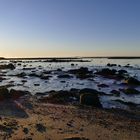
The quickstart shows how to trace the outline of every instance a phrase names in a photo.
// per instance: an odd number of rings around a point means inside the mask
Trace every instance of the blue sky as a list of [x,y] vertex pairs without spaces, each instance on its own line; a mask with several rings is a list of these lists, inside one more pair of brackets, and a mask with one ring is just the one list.
[[9,57],[27,57],[66,56],[126,56],[140,56],[140,0],[0,0],[0,56]]

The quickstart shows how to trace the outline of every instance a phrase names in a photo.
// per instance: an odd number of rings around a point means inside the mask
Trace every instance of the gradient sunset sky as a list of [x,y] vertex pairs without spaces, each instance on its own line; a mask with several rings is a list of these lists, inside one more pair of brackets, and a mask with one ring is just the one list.
[[0,0],[0,56],[7,57],[39,57],[62,56],[140,56],[140,0]]

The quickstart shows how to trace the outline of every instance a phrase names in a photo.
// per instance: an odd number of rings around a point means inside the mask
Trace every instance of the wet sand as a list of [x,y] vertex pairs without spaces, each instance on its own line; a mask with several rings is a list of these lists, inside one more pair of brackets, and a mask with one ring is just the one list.
[[[28,98],[21,99],[17,101],[19,108],[25,111],[28,115],[28,117],[14,116],[14,117],[6,115],[1,117],[0,124],[0,139],[3,140],[5,139],[12,140],[63,140],[66,138],[74,138],[78,137],[87,139],[92,140],[113,140],[111,139],[120,140],[140,140],[140,120],[133,117],[124,112],[124,116],[119,110],[116,114],[113,110],[98,109],[96,108],[68,105],[64,105],[44,103],[39,102],[38,100],[32,97]],[[16,112],[16,107],[15,110]]]

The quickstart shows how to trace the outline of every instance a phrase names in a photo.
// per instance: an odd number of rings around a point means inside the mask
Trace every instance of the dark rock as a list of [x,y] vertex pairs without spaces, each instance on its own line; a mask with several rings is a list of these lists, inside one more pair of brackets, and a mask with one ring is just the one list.
[[9,69],[14,70],[15,68],[15,66],[11,63],[7,65],[0,65],[0,69]]
[[59,81],[62,83],[66,83],[66,81]]
[[140,81],[132,77],[131,77],[125,80],[125,82],[126,84],[131,85],[137,85],[135,86],[140,85]]
[[42,132],[40,133],[46,132],[46,127],[41,124],[36,124],[36,127],[37,131]]
[[7,65],[7,69],[8,68],[12,70],[16,68],[15,67],[14,65],[10,63],[10,64]]
[[27,80],[23,80],[20,82],[25,83],[27,82]]
[[28,134],[29,132],[28,128],[24,128],[23,131],[25,134]]
[[90,78],[93,77],[92,72],[93,71],[89,71],[88,68],[84,67],[79,68],[81,69],[73,69],[68,71],[69,73],[74,74],[77,78],[82,79]]
[[115,95],[113,96],[120,96],[120,92],[116,90],[112,90],[111,93]]
[[34,86],[40,86],[40,84],[34,84]]
[[51,71],[43,71],[43,74],[51,74],[53,72]]
[[112,75],[116,75],[116,73],[117,71],[113,69],[114,70],[111,70],[107,68],[104,69],[103,69],[100,71],[96,72],[96,74],[106,76]]
[[100,84],[97,86],[101,88],[105,88],[110,87],[108,85],[104,84]]
[[24,68],[28,66],[27,65],[23,65]]
[[17,99],[21,97],[26,95],[30,95],[31,94],[27,91],[17,90],[12,89],[11,88],[10,93],[13,99]]
[[112,69],[113,70],[107,68],[103,69],[95,73],[95,74],[103,76],[109,78],[114,79],[118,79],[118,80],[126,78],[125,77],[124,73],[121,73],[121,70],[120,72],[116,71],[118,70]]
[[129,95],[133,94],[131,95],[136,94],[140,94],[140,91],[137,90],[133,88],[129,88],[125,89],[119,89],[126,94],[131,94]]
[[69,127],[73,127],[72,123],[67,123],[68,128]]
[[88,93],[84,93],[80,95],[80,103],[83,105],[92,106],[100,108],[102,108],[102,106],[100,102],[99,98],[97,94]]
[[63,70],[59,68],[56,70],[60,72]]
[[29,76],[34,77],[39,77],[39,75],[35,73],[31,73],[30,75],[29,73]]
[[70,91],[72,94],[79,93],[79,89],[73,88],[71,89],[70,90]]
[[72,66],[74,66],[73,62],[71,65]]
[[2,87],[1,89],[0,87],[0,101],[7,99],[9,99],[11,96],[7,88]]
[[120,70],[117,72],[121,75],[126,74],[128,72],[125,70]]
[[48,94],[50,95],[48,97],[44,97],[40,99],[40,101],[45,102],[53,103],[60,104],[71,102],[71,97],[75,97],[76,96],[72,94],[68,91],[56,91],[58,92],[55,91]]
[[47,94],[45,93],[38,92],[34,95],[39,96],[45,96]]
[[64,75],[58,75],[58,78],[74,78],[70,75],[66,74]]
[[129,68],[133,68],[134,67],[129,65],[131,64],[128,64],[123,67]]
[[23,69],[24,70],[31,70],[29,71],[34,70],[37,68],[24,68],[27,66],[25,65]]
[[20,66],[23,64],[19,63],[16,65]]
[[1,81],[6,80],[6,78],[0,77],[0,81],[3,82]]
[[108,67],[112,67],[117,66],[116,64],[112,64],[108,63],[107,65]]

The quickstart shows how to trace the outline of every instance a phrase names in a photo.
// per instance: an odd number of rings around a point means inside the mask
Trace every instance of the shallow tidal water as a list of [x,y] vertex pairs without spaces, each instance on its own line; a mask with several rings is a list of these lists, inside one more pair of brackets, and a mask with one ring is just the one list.
[[[0,70],[0,74],[5,74],[4,78],[6,78],[7,79],[0,81],[0,86],[11,84],[12,86],[8,88],[11,89],[25,90],[29,91],[34,95],[39,92],[42,93],[53,90],[59,91],[60,90],[69,90],[73,88],[79,89],[88,88],[95,89],[99,91],[105,92],[107,94],[111,94],[112,89],[113,90],[118,90],[123,88],[127,88],[129,86],[123,85],[122,86],[122,81],[116,81],[115,79],[111,79],[105,78],[101,76],[96,75],[91,78],[82,80],[75,78],[77,77],[69,78],[58,78],[58,75],[62,75],[66,73],[67,70],[80,68],[81,67],[87,67],[88,69],[93,71],[93,73],[100,69],[107,68],[107,63],[115,64],[123,66],[121,67],[116,66],[109,69],[113,69],[120,70],[120,69],[127,70],[130,76],[136,77],[139,81],[140,79],[140,59],[97,59],[90,58],[84,60],[88,60],[91,62],[47,62],[35,60],[22,60],[22,62],[19,62],[15,64],[17,69],[13,70]],[[137,104],[139,109],[140,103],[140,94],[136,95],[127,95],[122,92],[121,92],[120,96],[100,96],[100,100],[102,104],[105,108],[121,108],[126,109],[130,108],[128,106],[115,101],[116,100],[121,100],[127,102],[131,102]],[[50,74],[45,74],[51,76],[50,78],[45,80],[38,77],[30,76],[28,76],[29,74],[34,73],[38,74],[39,75],[47,71],[52,71],[52,73]],[[98,85],[101,84],[105,84],[109,85],[109,87],[103,88],[99,88]],[[9,60],[2,60],[1,59],[0,64],[1,65],[9,63]],[[17,77],[16,75],[21,73],[24,72],[27,76],[23,77]],[[134,88],[140,91],[140,86],[136,87]],[[128,63],[129,65],[134,67],[123,67],[127,65]],[[29,68],[29,70],[25,70],[22,68]],[[58,71],[58,69],[60,69],[63,71]],[[74,64],[74,66],[72,65],[70,64]]]

